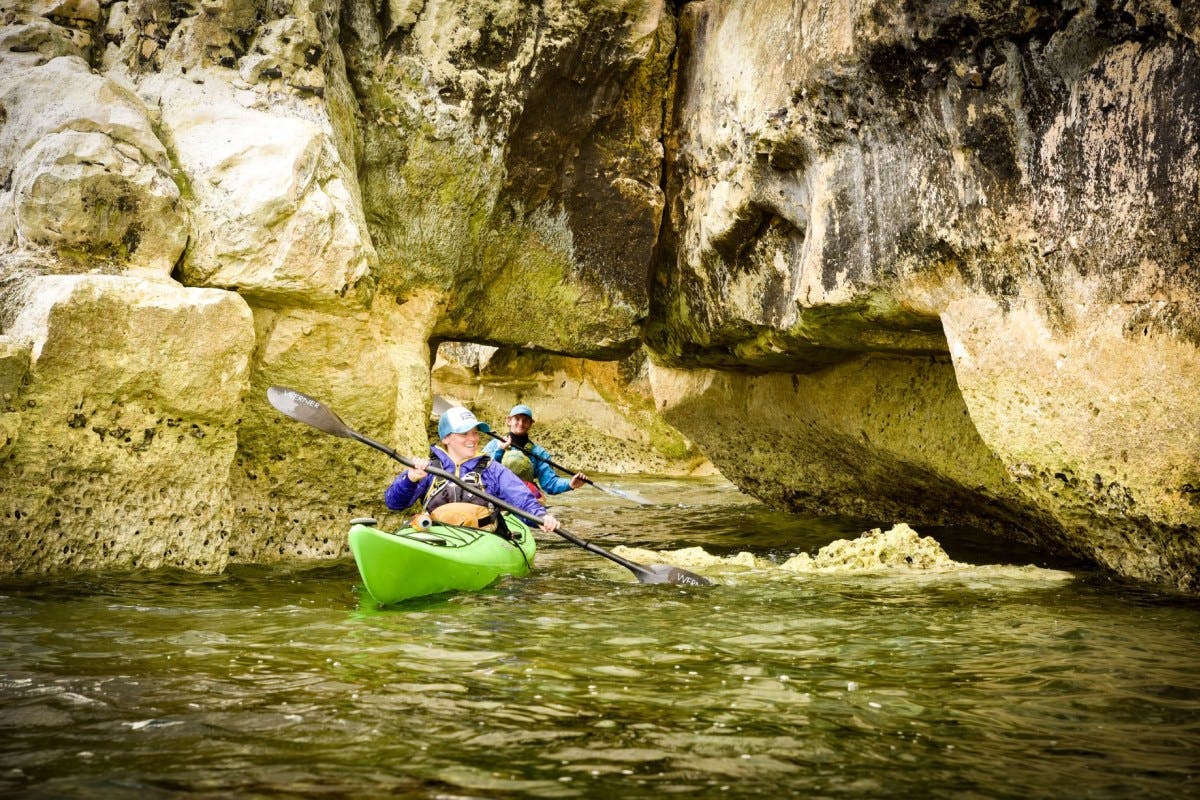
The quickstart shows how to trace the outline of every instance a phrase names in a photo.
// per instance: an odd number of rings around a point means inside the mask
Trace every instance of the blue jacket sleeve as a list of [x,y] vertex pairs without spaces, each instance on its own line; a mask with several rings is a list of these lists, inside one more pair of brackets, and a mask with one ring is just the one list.
[[384,499],[387,507],[393,510],[403,510],[410,506],[424,495],[432,479],[432,475],[427,475],[415,484],[410,481],[406,470],[401,473],[385,491]]
[[522,510],[539,519],[547,513],[546,509],[536,501],[524,482],[508,469],[492,460],[485,469],[483,475],[485,487],[490,494]]
[[500,455],[500,441],[493,439],[486,444],[483,450],[483,454],[487,455],[496,460],[501,460],[503,455]]
[[551,455],[547,450],[539,445],[534,444],[530,446],[530,450],[535,458],[531,459],[538,484],[545,493],[549,495],[560,494],[570,490],[570,481],[559,476],[550,465]]

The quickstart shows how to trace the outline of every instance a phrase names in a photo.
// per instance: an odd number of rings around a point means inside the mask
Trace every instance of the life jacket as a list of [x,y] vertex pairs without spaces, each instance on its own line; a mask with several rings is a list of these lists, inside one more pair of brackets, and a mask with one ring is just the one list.
[[[434,519],[489,530],[509,539],[511,535],[502,516],[491,503],[445,478],[434,476],[423,502],[425,512],[429,513]],[[482,507],[483,511],[476,520],[464,519],[456,514],[459,520],[441,520],[436,512],[437,509],[452,504],[465,504]],[[490,456],[484,455],[478,459],[472,470],[458,476],[463,482],[484,492],[487,491],[483,481],[483,472],[492,460]]]

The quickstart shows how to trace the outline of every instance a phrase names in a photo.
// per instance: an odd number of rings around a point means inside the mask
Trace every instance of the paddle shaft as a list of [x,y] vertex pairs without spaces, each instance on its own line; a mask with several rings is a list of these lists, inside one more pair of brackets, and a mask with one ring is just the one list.
[[[423,470],[430,474],[450,481],[464,490],[491,503],[500,508],[540,527],[542,523],[541,519],[499,498],[493,496],[467,483],[454,474],[430,465]],[[584,549],[608,559],[639,575],[653,575],[652,571],[636,563],[623,558],[583,539],[560,527],[552,532]],[[382,452],[410,468],[416,468],[413,462],[405,458],[392,449],[348,428],[345,432],[355,439]]]

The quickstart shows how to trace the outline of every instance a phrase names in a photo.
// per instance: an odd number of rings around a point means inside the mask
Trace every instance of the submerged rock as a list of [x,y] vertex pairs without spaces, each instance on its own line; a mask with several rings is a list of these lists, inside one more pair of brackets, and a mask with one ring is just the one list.
[[921,572],[972,570],[977,567],[951,559],[934,538],[921,535],[907,524],[900,522],[887,531],[878,528],[870,530],[851,540],[839,539],[821,548],[815,556],[802,553],[780,563],[743,551],[731,556],[715,556],[698,546],[671,551],[657,551],[621,546],[614,548],[612,552],[641,563],[662,563],[690,569],[717,568],[740,568],[759,571],[800,573]]
[[963,568],[967,566],[950,558],[935,539],[927,536],[923,537],[905,523],[899,523],[887,531],[877,528],[867,532],[852,540],[837,540],[821,548],[815,557],[799,554],[780,565],[782,569],[798,572],[815,571],[873,571],[881,569],[901,569],[924,570]]

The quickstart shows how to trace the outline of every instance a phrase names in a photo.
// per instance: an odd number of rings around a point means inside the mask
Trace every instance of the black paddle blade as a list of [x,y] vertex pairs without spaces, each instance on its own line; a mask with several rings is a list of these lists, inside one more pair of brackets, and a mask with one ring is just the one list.
[[318,401],[295,390],[274,385],[267,390],[267,397],[272,406],[285,415],[293,419],[307,424],[329,434],[345,438],[354,438],[352,431],[340,418]]
[[666,583],[682,585],[707,586],[714,585],[712,581],[702,576],[677,567],[659,564],[643,566],[641,570],[635,572],[639,582],[647,584],[655,584]]

